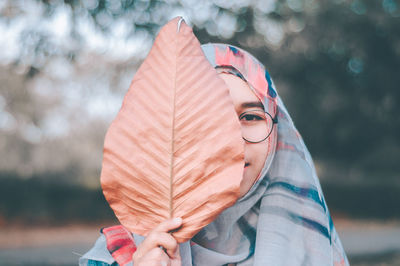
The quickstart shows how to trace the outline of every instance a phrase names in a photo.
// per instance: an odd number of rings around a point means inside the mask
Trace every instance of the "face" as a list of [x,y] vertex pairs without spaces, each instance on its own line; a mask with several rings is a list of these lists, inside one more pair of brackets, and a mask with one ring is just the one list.
[[[245,162],[243,179],[240,188],[240,197],[245,195],[256,181],[263,167],[268,154],[267,154],[269,142],[265,140],[258,143],[250,143],[245,140],[244,158]],[[231,74],[221,73],[219,75],[225,82],[229,88],[230,92],[238,117],[246,111],[255,110],[264,111],[262,103],[253,92],[245,81],[238,77]],[[243,132],[243,125],[242,130]]]

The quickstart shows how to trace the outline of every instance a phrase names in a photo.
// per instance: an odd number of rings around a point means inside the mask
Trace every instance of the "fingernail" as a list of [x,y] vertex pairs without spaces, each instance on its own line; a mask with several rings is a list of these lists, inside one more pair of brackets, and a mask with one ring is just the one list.
[[182,218],[180,217],[176,217],[178,218],[174,218],[173,221],[174,224],[181,224],[182,222]]

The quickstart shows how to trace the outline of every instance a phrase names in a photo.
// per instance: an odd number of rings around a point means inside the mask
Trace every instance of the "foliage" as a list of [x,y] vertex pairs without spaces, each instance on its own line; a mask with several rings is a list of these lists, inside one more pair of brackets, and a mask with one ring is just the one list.
[[[54,178],[49,176],[33,177],[27,180],[19,178],[13,174],[2,173],[0,177],[0,224],[5,225],[31,225],[29,226],[64,225],[76,222],[93,224],[106,221],[112,223],[116,223],[116,219],[107,204],[100,189],[90,189],[79,186],[47,180],[54,180]],[[53,173],[53,175],[62,176],[62,173]]]
[[[94,224],[99,223],[116,224],[117,220],[106,202],[100,189],[90,189],[66,183],[54,182],[55,178],[50,176],[35,177],[25,180],[13,174],[2,173],[0,177],[0,225],[4,226],[13,225],[45,226],[50,225],[65,225],[73,223],[83,223]],[[334,218],[342,216],[356,218],[399,219],[400,213],[397,204],[400,200],[399,187],[390,185],[377,186],[353,184],[349,186],[344,184],[322,184],[328,205]],[[60,178],[61,173],[52,173]]]
[[[204,43],[209,41],[228,42],[250,51],[265,64],[274,78],[275,83],[315,160],[321,176],[340,181],[351,180],[361,182],[396,182],[400,168],[400,140],[398,136],[400,129],[399,107],[400,59],[400,8],[397,1],[335,0],[330,1],[300,0],[243,1],[195,1],[153,0],[149,1],[129,0],[72,0],[8,1],[0,4],[0,31],[7,37],[0,56],[2,63],[0,94],[0,126],[2,147],[0,156],[11,158],[14,163],[1,166],[2,171],[12,164],[16,172],[32,174],[40,171],[25,171],[18,168],[22,163],[47,165],[45,158],[41,161],[34,157],[35,151],[45,140],[57,138],[60,144],[72,131],[76,133],[83,124],[91,125],[93,109],[99,110],[99,102],[113,102],[112,108],[102,108],[101,119],[108,122],[115,113],[134,71],[146,54],[158,28],[175,15],[182,14],[193,27],[198,38]],[[48,124],[55,125],[63,133],[48,134]],[[26,144],[14,149],[6,145],[9,141]],[[85,160],[78,160],[79,169],[85,169]],[[18,42],[10,42],[14,35],[18,35]],[[62,25],[57,31],[50,25]],[[79,154],[78,143],[73,153]],[[64,163],[66,172],[71,163]],[[105,129],[95,130],[102,135]],[[87,175],[80,173],[81,180]],[[57,117],[64,117],[58,122]]]

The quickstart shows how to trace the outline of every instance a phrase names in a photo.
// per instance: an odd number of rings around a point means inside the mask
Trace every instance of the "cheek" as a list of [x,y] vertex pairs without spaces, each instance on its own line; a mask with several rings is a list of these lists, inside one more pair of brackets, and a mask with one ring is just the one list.
[[268,140],[260,143],[254,144],[250,144],[246,145],[249,147],[245,147],[246,151],[245,151],[251,161],[250,163],[252,163],[254,172],[256,172],[256,177],[260,173],[264,165],[265,161],[267,157],[268,151],[270,147]]
[[276,145],[276,136],[275,132],[266,140],[262,142],[258,143],[247,143],[246,141],[245,148],[245,158],[246,162],[252,164],[245,170],[241,187],[241,196],[243,196],[251,189],[252,185],[256,182],[259,175],[263,168],[268,155],[269,153],[274,152],[273,145]]
[[248,181],[252,182],[257,178],[263,167],[267,156],[268,147],[268,143],[265,141],[260,143],[254,144],[246,143],[245,148],[245,160],[251,164],[247,172],[246,178],[251,180]]
[[253,184],[257,181],[257,177],[258,177],[264,165],[267,156],[268,144],[266,141],[261,143],[253,144],[246,143],[245,148],[245,160],[251,164],[244,172],[243,179],[240,190],[240,196],[244,196],[251,188]]

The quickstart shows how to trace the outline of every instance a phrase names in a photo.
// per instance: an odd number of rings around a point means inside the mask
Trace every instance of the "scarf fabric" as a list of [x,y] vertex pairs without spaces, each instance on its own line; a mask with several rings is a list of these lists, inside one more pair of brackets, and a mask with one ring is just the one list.
[[104,236],[105,236],[107,248],[111,255],[121,266],[129,264],[132,260],[133,253],[135,252],[137,248],[135,244],[134,240],[131,234],[124,226],[120,225],[104,228],[101,231]]
[[181,254],[183,261],[192,261],[191,265],[203,265],[212,266],[233,263],[240,266],[249,265],[261,266],[270,265],[278,266],[283,265],[348,265],[348,261],[330,216],[320,185],[311,156],[276,90],[274,84],[264,66],[249,53],[239,48],[223,44],[207,44],[202,46],[205,55],[209,61],[215,68],[234,69],[233,73],[244,79],[263,104],[265,109],[273,116],[278,113],[277,136],[271,135],[268,141],[276,141],[275,150],[268,156],[259,178],[247,194],[243,197],[233,206],[224,211],[217,219],[203,229],[192,239],[190,247],[185,254]]

